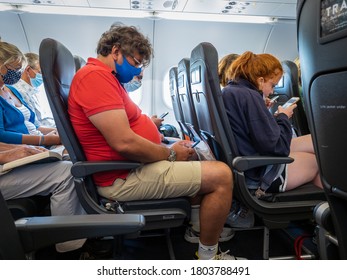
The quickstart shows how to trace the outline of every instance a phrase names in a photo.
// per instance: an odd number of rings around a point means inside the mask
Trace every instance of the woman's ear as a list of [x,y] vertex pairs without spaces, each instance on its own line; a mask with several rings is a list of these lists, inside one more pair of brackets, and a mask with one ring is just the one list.
[[257,77],[258,89],[261,90],[263,89],[264,79],[263,77],[259,77],[258,79]]

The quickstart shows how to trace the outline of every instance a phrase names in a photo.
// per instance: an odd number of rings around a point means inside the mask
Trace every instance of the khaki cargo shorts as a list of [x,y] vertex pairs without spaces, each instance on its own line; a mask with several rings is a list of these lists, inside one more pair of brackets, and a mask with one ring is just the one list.
[[201,185],[201,163],[198,161],[179,161],[175,162],[163,161],[146,164],[138,168],[131,171],[125,180],[121,179],[116,179],[113,185],[105,187],[98,187],[98,193],[104,197],[113,200],[126,201],[152,199],[160,199],[185,196],[194,197],[200,189]]

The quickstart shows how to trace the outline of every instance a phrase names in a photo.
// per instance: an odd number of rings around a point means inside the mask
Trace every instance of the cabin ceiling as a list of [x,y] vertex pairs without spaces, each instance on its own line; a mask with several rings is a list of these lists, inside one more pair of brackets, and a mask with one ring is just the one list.
[[146,11],[150,14],[159,14],[165,12],[172,12],[180,14],[191,13],[203,16],[207,14],[223,15],[227,17],[231,15],[262,16],[271,17],[278,19],[286,19],[293,20],[296,16],[296,6],[297,0],[253,0],[249,1],[245,0],[240,1],[218,0],[19,0],[15,1],[0,1],[2,3],[9,5],[13,5],[13,9],[20,9],[21,6],[54,6],[73,7],[122,10],[129,11]]

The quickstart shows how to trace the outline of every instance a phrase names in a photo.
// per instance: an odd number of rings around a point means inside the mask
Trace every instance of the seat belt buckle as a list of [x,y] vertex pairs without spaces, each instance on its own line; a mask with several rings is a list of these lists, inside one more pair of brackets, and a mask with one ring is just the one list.
[[118,214],[124,214],[125,212],[122,207],[118,201],[114,201],[110,202],[106,202],[105,207],[107,210],[115,212]]

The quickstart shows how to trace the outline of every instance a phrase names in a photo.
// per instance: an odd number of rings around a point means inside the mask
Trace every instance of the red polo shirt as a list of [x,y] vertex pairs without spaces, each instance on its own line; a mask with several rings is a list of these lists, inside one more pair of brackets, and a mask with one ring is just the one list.
[[[160,138],[157,128],[150,118],[142,113],[140,109],[130,98],[119,82],[112,73],[112,69],[97,59],[93,58],[89,58],[87,64],[77,72],[73,79],[69,94],[68,105],[68,110],[72,124],[88,160],[93,161],[101,160],[102,161],[127,160],[109,146],[105,139],[96,127],[90,122],[89,117],[95,114],[109,110],[120,109],[124,109],[128,117],[130,128],[137,134],[155,143],[160,144]],[[102,172],[94,175],[95,183],[99,186],[109,186],[118,178],[125,179],[129,172],[128,170],[117,170],[119,171]],[[117,133],[116,125],[113,133]]]

